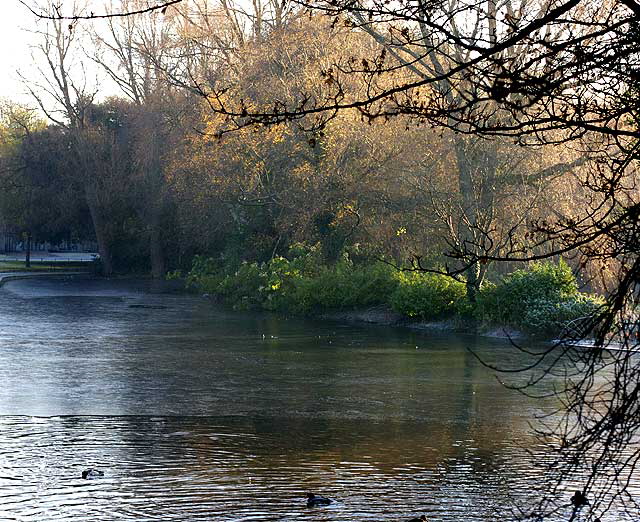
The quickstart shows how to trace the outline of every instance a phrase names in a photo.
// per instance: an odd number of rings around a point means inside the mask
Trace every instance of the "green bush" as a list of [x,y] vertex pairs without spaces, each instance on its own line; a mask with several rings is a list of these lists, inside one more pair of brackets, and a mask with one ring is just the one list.
[[594,314],[602,303],[600,299],[578,292],[577,282],[569,266],[562,260],[557,264],[550,262],[532,264],[528,270],[518,270],[505,277],[502,282],[496,285],[488,284],[479,292],[475,315],[481,321],[520,328],[530,333],[545,335],[559,332],[567,322]]
[[250,308],[261,304],[263,297],[267,295],[262,293],[268,283],[268,275],[264,269],[264,264],[243,262],[234,273],[228,274],[219,280],[218,284],[217,293],[230,302],[237,308]]
[[259,307],[270,310],[289,311],[297,313],[368,306],[385,303],[398,284],[393,267],[379,262],[369,265],[355,266],[345,254],[333,267],[320,264],[318,248],[295,245],[288,254],[290,258],[276,257],[265,263],[242,263],[234,269],[225,268],[213,259],[196,256],[192,269],[187,276],[187,284],[202,291],[218,295],[237,308]]
[[194,257],[191,270],[187,274],[185,280],[187,288],[195,289],[212,294],[218,293],[220,282],[223,276],[219,264],[216,260],[198,255]]
[[390,304],[394,310],[406,316],[424,319],[434,319],[460,312],[465,308],[466,298],[466,291],[465,284],[443,275],[430,273],[414,272],[402,272],[397,275],[398,283],[397,288],[390,298]]
[[583,294],[578,294],[561,301],[553,301],[541,299],[529,301],[520,325],[526,331],[543,335],[551,335],[560,333],[570,322],[595,315],[604,302],[597,298]]
[[316,311],[362,307],[371,306],[387,302],[389,295],[396,289],[397,281],[394,276],[395,269],[387,264],[378,262],[371,265],[354,266],[348,258],[344,258],[331,267],[323,267],[310,277],[303,277],[295,282],[296,286],[293,296],[292,303],[294,311],[305,313]]

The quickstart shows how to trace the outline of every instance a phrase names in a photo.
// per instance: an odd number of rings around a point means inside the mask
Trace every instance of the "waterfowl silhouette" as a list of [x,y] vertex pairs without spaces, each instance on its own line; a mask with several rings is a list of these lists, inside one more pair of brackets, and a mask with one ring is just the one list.
[[324,506],[332,503],[331,499],[311,493],[307,493],[307,506],[310,507]]
[[91,468],[88,469],[84,470],[82,473],[82,478],[85,479],[91,479],[101,477],[103,477],[105,472]]
[[409,522],[426,522],[427,520],[427,519],[426,515],[422,515],[419,517],[413,518],[408,521]]
[[575,492],[571,498],[571,502],[575,508],[579,508],[589,504],[589,502],[585,495],[582,491],[575,491]]

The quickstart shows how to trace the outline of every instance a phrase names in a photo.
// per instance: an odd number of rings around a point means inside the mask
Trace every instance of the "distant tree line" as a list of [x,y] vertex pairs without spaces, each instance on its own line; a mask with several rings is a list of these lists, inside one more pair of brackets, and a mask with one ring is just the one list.
[[[473,247],[496,257],[505,253],[531,222],[571,208],[577,196],[575,174],[589,157],[566,148],[526,149],[506,139],[487,140],[419,126],[408,115],[375,124],[356,110],[340,112],[320,126],[308,116],[255,130],[214,109],[223,101],[241,104],[245,113],[266,105],[276,111],[284,101],[294,103],[301,92],[334,92],[333,63],[371,54],[379,45],[366,34],[320,16],[312,16],[289,2],[263,2],[249,10],[228,2],[190,1],[156,13],[109,18],[104,27],[61,19],[54,6],[40,5],[52,18],[42,21],[42,39],[34,51],[43,75],[26,83],[48,121],[15,122],[24,109],[5,110],[5,129],[13,128],[17,145],[5,158],[21,169],[5,176],[6,183],[18,176],[31,187],[11,197],[4,219],[23,220],[36,233],[38,227],[65,225],[86,234],[90,229],[98,243],[105,274],[125,270],[149,270],[159,278],[169,269],[188,265],[194,254],[222,255],[261,261],[286,252],[293,242],[320,243],[326,262],[335,262],[345,248],[357,245],[362,254],[404,264],[412,259],[442,267],[451,261],[442,254],[452,250]],[[472,301],[493,265],[476,261],[462,272]],[[100,100],[100,87],[87,82],[87,62],[102,71],[121,95]],[[142,4],[134,2],[113,3],[111,12],[134,11]],[[340,87],[344,92],[365,88],[367,84],[355,77]],[[46,206],[19,200],[46,197]],[[53,163],[35,162],[36,149]],[[96,51],[91,53],[80,52],[89,41]],[[208,91],[218,86],[215,97]],[[455,265],[462,268],[467,257]]]

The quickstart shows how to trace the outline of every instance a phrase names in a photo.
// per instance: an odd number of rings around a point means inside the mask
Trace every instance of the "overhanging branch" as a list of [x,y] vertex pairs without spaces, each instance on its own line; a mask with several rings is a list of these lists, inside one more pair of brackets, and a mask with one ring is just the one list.
[[103,13],[95,14],[93,11],[86,15],[76,15],[66,16],[60,13],[54,14],[50,14],[36,10],[27,4],[25,0],[17,0],[24,6],[34,15],[40,19],[49,20],[67,20],[72,21],[85,20],[102,19],[133,16],[158,11],[165,12],[168,7],[181,3],[184,0],[168,0],[148,7],[135,10],[112,13]]

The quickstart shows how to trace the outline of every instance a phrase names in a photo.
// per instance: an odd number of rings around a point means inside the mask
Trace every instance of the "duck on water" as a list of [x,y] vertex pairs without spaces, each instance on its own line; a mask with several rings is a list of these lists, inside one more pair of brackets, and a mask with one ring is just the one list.
[[576,491],[575,492],[571,498],[571,502],[573,506],[577,509],[589,504],[589,501],[583,491]]
[[102,471],[91,468],[87,469],[82,472],[82,478],[85,479],[92,479],[102,477],[104,476],[104,472]]
[[326,497],[325,497],[311,493],[307,493],[307,507],[313,507],[330,505],[332,502],[332,500]]

